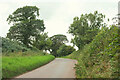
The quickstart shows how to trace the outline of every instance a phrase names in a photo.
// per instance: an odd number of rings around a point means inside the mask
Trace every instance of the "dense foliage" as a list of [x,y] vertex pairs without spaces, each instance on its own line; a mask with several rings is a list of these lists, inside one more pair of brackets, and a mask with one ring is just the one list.
[[62,46],[61,45],[57,51],[57,56],[62,57],[60,56],[65,56],[70,54],[74,51],[76,50],[73,48],[73,47],[65,45],[64,43]]
[[119,43],[120,45],[119,39],[120,41],[120,36],[118,30],[119,30],[116,26],[112,26],[109,28],[102,28],[98,34],[93,40],[90,44],[86,45],[85,45],[83,49],[76,52],[74,52],[68,57],[74,58],[78,60],[78,64],[76,66],[76,71],[77,77],[84,78],[118,78],[120,75],[119,73],[120,71],[119,65],[120,66],[118,63],[120,55],[120,47]]
[[69,30],[68,32],[74,36],[73,40],[72,38],[72,43],[78,47],[80,49],[82,49],[85,44],[89,44],[93,39],[98,32],[99,32],[99,28],[102,27],[103,27],[107,24],[103,23],[103,21],[105,17],[106,16],[101,13],[99,13],[96,11],[92,14],[93,13],[83,15],[83,13],[80,17],[79,19],[79,17],[75,17],[72,24],[70,25]]
[[40,50],[49,50],[52,44],[52,42],[48,36],[47,33],[43,33],[39,35],[38,35],[34,41],[33,42],[33,46],[39,49]]
[[7,22],[8,20],[10,24],[12,21],[13,25],[13,26],[10,27],[9,32],[8,34],[7,32],[7,37],[12,40],[16,40],[22,43],[28,47],[31,45],[32,45],[32,40],[38,35],[42,32],[43,32],[45,28],[44,25],[43,20],[38,19],[39,15],[39,9],[35,6],[25,6],[21,8],[19,8],[10,15],[9,16],[7,19]]
[[51,37],[50,38],[51,42],[52,40],[52,45],[50,47],[50,49],[49,49],[52,55],[57,56],[57,51],[61,45],[66,44],[64,43],[68,42],[67,37],[66,36],[61,34],[56,34],[58,35],[55,35]]
[[3,54],[5,51],[5,53],[10,52],[15,52],[24,51],[22,52],[27,51],[31,49],[26,48],[26,46],[19,43],[15,41],[14,42],[8,39],[0,37],[0,38],[2,41],[2,50]]

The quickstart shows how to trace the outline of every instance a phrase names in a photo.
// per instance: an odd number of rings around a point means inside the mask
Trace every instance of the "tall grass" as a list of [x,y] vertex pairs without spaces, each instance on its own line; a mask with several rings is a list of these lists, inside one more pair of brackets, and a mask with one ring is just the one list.
[[32,70],[41,66],[48,63],[48,62],[52,61],[55,57],[51,55],[45,55],[43,56],[3,56],[2,59],[2,70],[3,74],[2,72],[2,78],[11,78],[19,75],[28,71]]

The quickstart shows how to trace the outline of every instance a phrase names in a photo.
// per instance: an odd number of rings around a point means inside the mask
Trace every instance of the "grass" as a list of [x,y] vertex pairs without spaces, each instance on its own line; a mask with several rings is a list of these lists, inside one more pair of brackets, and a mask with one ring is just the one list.
[[48,63],[54,59],[55,57],[51,55],[47,55],[41,56],[42,55],[37,56],[39,55],[36,55],[32,56],[3,56],[2,59],[2,70],[3,74],[2,72],[2,78],[11,78],[19,75],[28,71],[30,71],[39,67],[43,65]]

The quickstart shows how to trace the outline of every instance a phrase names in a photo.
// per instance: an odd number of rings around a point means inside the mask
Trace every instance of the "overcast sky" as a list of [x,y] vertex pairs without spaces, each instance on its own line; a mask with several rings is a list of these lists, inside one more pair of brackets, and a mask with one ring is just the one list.
[[0,36],[5,37],[9,30],[10,26],[6,20],[10,13],[11,15],[17,8],[22,7],[27,5],[28,6],[38,6],[36,7],[40,8],[40,19],[43,19],[46,28],[45,32],[48,32],[48,35],[51,36],[57,34],[64,34],[68,37],[69,41],[71,39],[71,35],[69,34],[67,34],[68,29],[70,25],[73,21],[73,18],[77,16],[80,17],[81,14],[89,13],[92,12],[92,13],[97,10],[97,11],[102,13],[106,15],[106,17],[111,19],[116,16],[116,15],[118,11],[118,1],[120,0],[0,0],[0,32]]

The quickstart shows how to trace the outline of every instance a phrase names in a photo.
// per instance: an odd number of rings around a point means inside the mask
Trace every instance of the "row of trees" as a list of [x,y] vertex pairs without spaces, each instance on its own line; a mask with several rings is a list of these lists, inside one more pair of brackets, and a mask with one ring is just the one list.
[[[38,8],[35,6],[24,6],[26,7],[19,8],[10,15],[9,16],[7,19],[8,22],[12,24],[12,25],[9,30],[9,33],[7,33],[7,38],[8,38],[13,41],[17,41],[16,40],[20,43],[25,45],[29,48],[34,47],[38,48],[40,50],[49,50],[51,54],[53,54],[55,56],[62,56],[60,55],[64,56],[71,53],[68,53],[75,50],[73,47],[65,45],[68,41],[66,36],[61,34],[58,34],[51,37],[48,37],[48,33],[45,33],[44,31],[46,27],[44,25],[44,21],[40,19],[39,18],[39,8]],[[65,53],[63,54],[62,52],[63,48]]]
[[[55,56],[60,56],[60,52],[63,53],[60,50],[64,50],[61,48],[66,47],[67,47],[66,52],[69,47],[69,50],[70,48],[70,46],[66,46],[65,43],[69,42],[68,41],[66,36],[61,34],[53,35],[52,37],[48,37],[47,33],[44,32],[45,29],[44,22],[43,20],[39,19],[39,8],[38,8],[35,6],[24,6],[26,7],[19,8],[8,17],[7,20],[10,24],[11,22],[13,26],[9,29],[9,33],[7,33],[7,38],[8,38],[13,41],[16,40],[21,43],[25,45],[29,48],[30,47],[35,47],[39,49],[40,50],[49,50],[51,54],[53,54]],[[82,49],[84,45],[89,44],[94,38],[100,30],[101,27],[106,27],[106,23],[103,22],[105,18],[105,15],[101,14],[103,13],[98,13],[96,10],[94,13],[86,14],[82,14],[79,19],[79,17],[75,17],[73,20],[73,22],[70,26],[68,32],[74,36],[74,38],[70,41],[80,49]],[[74,51],[74,49],[75,48],[71,47],[72,48],[71,50]],[[59,50],[57,49],[61,49]]]

